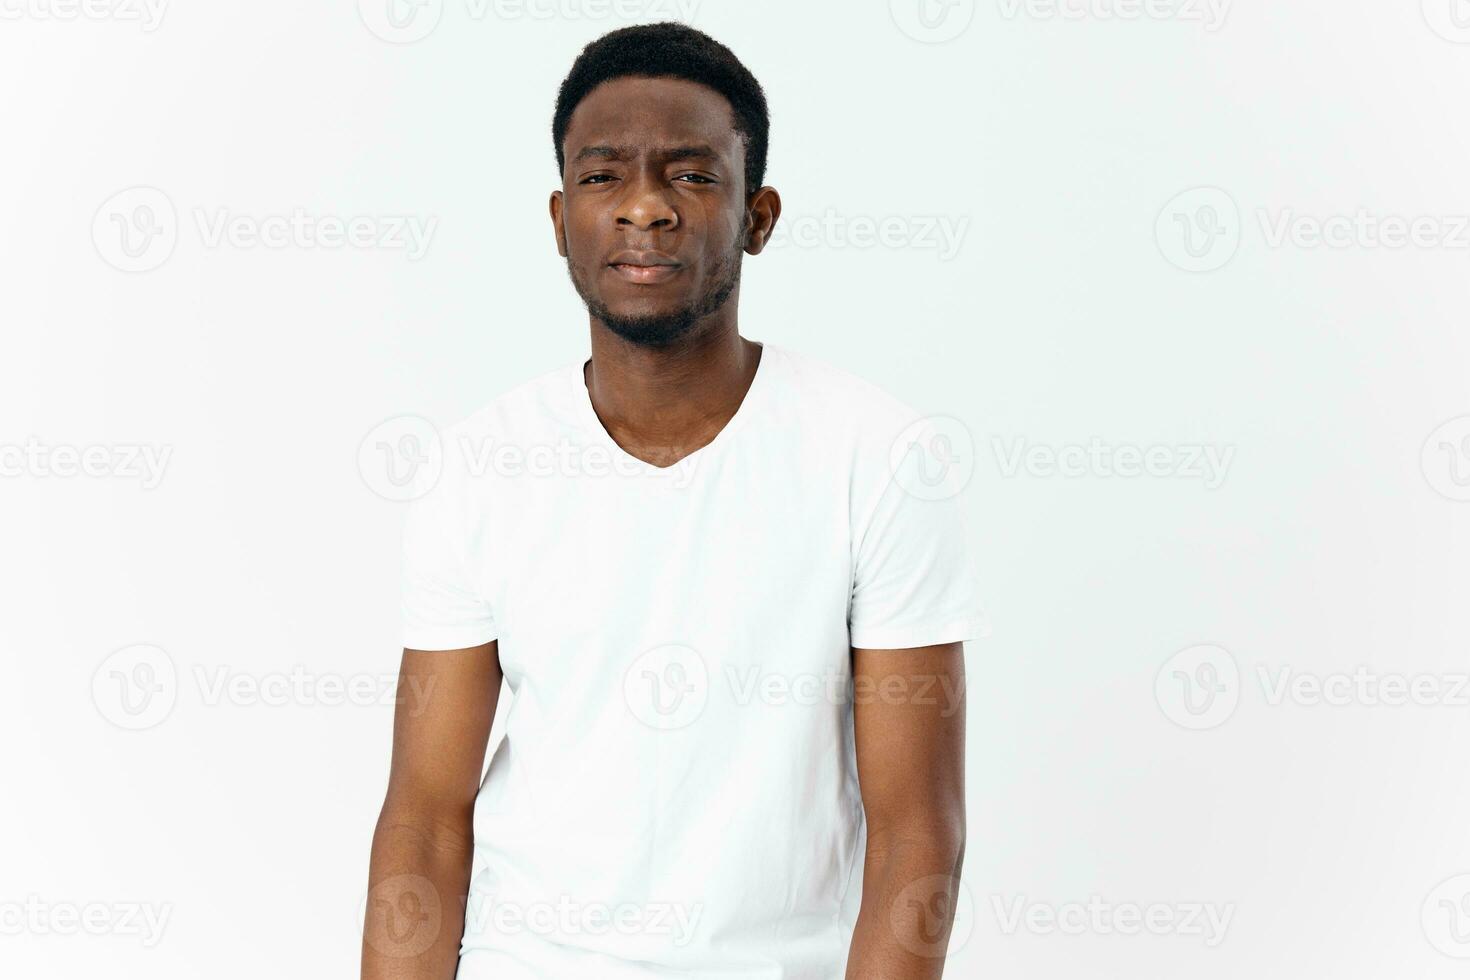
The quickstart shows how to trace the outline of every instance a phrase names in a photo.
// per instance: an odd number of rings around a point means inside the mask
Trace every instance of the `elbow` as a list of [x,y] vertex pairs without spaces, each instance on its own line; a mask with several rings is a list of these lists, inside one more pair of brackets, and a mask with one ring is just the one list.
[[964,816],[935,815],[931,818],[907,820],[893,825],[869,826],[867,848],[870,858],[890,857],[905,854],[921,860],[923,864],[933,868],[952,868],[957,875],[963,861],[967,839]]
[[473,848],[473,826],[472,807],[446,805],[439,802],[406,800],[390,793],[379,814],[374,835],[375,844],[388,841],[441,855],[458,856],[470,853]]

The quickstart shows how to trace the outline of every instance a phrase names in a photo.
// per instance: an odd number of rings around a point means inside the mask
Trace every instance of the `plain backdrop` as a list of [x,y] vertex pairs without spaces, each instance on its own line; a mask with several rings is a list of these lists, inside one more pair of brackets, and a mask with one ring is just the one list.
[[968,856],[949,976],[964,978],[1452,978],[1470,955],[1470,686],[1470,347],[1469,6],[1460,0],[1066,0],[906,0],[800,4],[770,0],[395,0],[309,4],[231,0],[0,0],[0,766],[0,973],[13,978],[355,977],[370,835],[385,784],[398,644],[399,503],[360,447],[385,419],[450,424],[519,382],[585,355],[587,321],[555,250],[545,202],[558,183],[549,133],[555,88],[583,43],[637,20],[685,19],[730,45],[764,84],[773,112],[769,176],[785,201],[784,234],[744,268],[741,331],[838,364],[957,424],[951,459],[973,469],[963,492],[993,632],[969,651]]

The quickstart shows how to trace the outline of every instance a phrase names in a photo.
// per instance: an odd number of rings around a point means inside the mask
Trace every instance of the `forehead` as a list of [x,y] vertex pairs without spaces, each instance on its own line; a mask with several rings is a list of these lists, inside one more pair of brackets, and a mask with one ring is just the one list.
[[704,144],[733,159],[740,144],[730,103],[715,90],[693,81],[671,78],[623,77],[598,84],[578,105],[569,120],[564,142],[565,156],[571,161],[583,147],[596,145],[649,147]]

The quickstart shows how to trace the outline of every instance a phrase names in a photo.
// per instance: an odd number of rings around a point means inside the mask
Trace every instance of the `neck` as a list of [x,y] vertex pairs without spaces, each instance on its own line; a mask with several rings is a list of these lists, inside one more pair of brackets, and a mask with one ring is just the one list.
[[592,406],[610,436],[630,454],[656,465],[669,465],[711,441],[736,413],[752,382],[761,356],[760,346],[741,337],[734,322],[713,324],[708,330],[693,330],[689,336],[666,348],[644,348],[628,342],[594,319],[591,330],[591,361],[584,373]]

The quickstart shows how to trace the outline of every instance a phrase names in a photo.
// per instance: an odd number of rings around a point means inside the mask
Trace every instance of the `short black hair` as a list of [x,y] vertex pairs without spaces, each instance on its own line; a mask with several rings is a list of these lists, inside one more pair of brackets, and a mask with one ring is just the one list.
[[563,144],[569,122],[577,105],[600,83],[622,77],[673,77],[702,84],[721,94],[732,107],[736,132],[741,135],[745,150],[745,178],[747,199],[764,184],[769,131],[769,115],[764,92],[754,76],[729,48],[693,27],[675,22],[661,22],[620,28],[595,39],[582,50],[559,88],[552,127],[558,173],[564,173],[565,159]]

